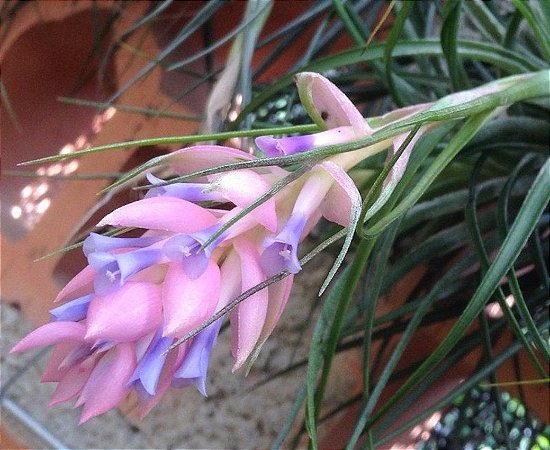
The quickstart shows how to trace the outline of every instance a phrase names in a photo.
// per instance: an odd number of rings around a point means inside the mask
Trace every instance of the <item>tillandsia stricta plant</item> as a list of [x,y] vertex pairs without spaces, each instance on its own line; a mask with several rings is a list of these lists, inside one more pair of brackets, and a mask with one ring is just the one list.
[[[346,171],[366,157],[394,144],[391,137],[378,143],[324,159],[306,161],[310,166],[292,173],[277,167],[237,169],[204,177],[192,183],[168,183],[148,173],[151,187],[143,199],[119,208],[102,219],[98,226],[130,227],[146,230],[139,238],[109,237],[93,233],[84,241],[83,250],[90,264],[66,285],[56,299],[61,305],[51,310],[52,321],[29,334],[12,351],[20,351],[47,345],[56,346],[43,376],[43,381],[59,383],[50,404],[73,400],[83,407],[81,422],[115,407],[132,390],[137,391],[142,416],[148,413],[170,386],[182,387],[193,385],[205,396],[208,358],[221,326],[221,318],[211,322],[173,351],[169,351],[174,342],[200,326],[235,298],[273,276],[284,274],[285,278],[250,295],[231,312],[234,371],[255,356],[274,328],[289,296],[293,275],[301,270],[298,254],[298,244],[322,217],[348,228],[352,237],[360,211],[361,196]],[[258,146],[268,154],[292,146],[294,152],[312,150],[321,140],[335,144],[369,136],[373,131],[350,101],[327,79],[315,73],[303,73],[296,76],[301,98],[313,106],[314,118],[323,117],[322,126],[331,129],[320,134],[281,139],[258,139]],[[179,175],[240,161],[257,162],[255,158],[233,148],[201,145],[182,149],[155,161],[156,166],[169,165]]]
[[[361,215],[361,194],[346,172],[368,157],[390,148],[379,199],[388,199],[405,172],[410,155],[420,137],[447,122],[477,112],[467,123],[481,124],[506,102],[547,94],[548,71],[513,77],[436,101],[396,111],[380,119],[381,125],[373,127],[336,86],[320,74],[304,72],[295,77],[301,101],[323,132],[284,138],[260,137],[255,142],[268,158],[262,160],[229,147],[206,145],[189,146],[145,165],[147,169],[169,165],[179,178],[165,181],[148,172],[149,189],[144,198],[116,209],[101,220],[97,226],[129,227],[144,230],[140,238],[111,237],[92,233],[82,244],[89,265],[71,280],[55,299],[62,304],[51,310],[52,321],[30,333],[12,351],[21,351],[54,344],[54,348],[42,380],[58,383],[50,404],[74,400],[83,407],[81,423],[114,407],[134,389],[138,396],[142,416],[147,414],[170,387],[194,386],[205,396],[208,360],[223,321],[220,313],[230,313],[234,370],[252,362],[276,325],[288,299],[294,275],[302,269],[297,248],[321,217],[346,228],[348,237],[323,289],[333,276],[347,251]],[[274,282],[245,296],[228,309],[230,302],[272,278]],[[291,172],[273,164],[279,160],[301,164]],[[380,201],[363,210],[368,217],[384,205]],[[181,182],[181,178],[199,177],[193,182]]]
[[[528,448],[537,436],[519,432],[509,420],[496,389],[518,382],[518,395],[529,408],[529,389],[548,379],[548,214],[544,211],[550,197],[548,151],[549,47],[550,11],[546,1],[481,2],[467,1],[390,2],[387,13],[394,21],[385,43],[372,41],[365,13],[385,2],[324,2],[276,33],[289,42],[322,11],[328,11],[301,61],[287,74],[260,86],[259,74],[278,59],[275,49],[251,76],[249,44],[239,49],[247,63],[227,65],[232,87],[245,90],[247,99],[225,133],[126,142],[74,153],[72,157],[124,147],[180,142],[191,143],[230,138],[257,137],[255,149],[261,158],[233,148],[200,144],[154,159],[121,177],[113,186],[121,186],[146,173],[149,184],[145,198],[111,212],[100,223],[116,233],[137,227],[140,237],[114,237],[92,234],[83,246],[90,265],[62,290],[50,323],[29,334],[15,349],[55,345],[43,379],[58,383],[51,403],[75,400],[85,420],[117,405],[127,394],[136,391],[142,415],[147,414],[170,387],[192,385],[205,394],[209,356],[224,319],[230,318],[235,368],[249,368],[278,322],[297,274],[316,253],[346,237],[321,289],[327,292],[316,304],[320,312],[309,347],[309,358],[292,366],[308,368],[287,420],[273,446],[280,447],[292,429],[298,429],[293,445],[300,446],[306,433],[312,449],[324,444],[323,426],[347,409],[353,419],[334,446],[382,448],[388,441],[488,380],[498,416],[493,429],[487,431],[502,448]],[[356,350],[362,385],[341,404],[329,402],[325,393],[339,352]],[[294,97],[290,87],[295,77],[301,102],[314,124],[275,127],[262,111],[266,103]],[[335,232],[301,260],[298,246],[322,217],[326,219],[323,233]],[[346,33],[354,40],[355,48],[318,58],[333,36]],[[422,398],[438,391],[438,381],[456,380],[451,391],[425,404]],[[420,279],[401,299],[402,281],[412,273]],[[222,3],[208,2],[198,20],[203,20]],[[496,370],[507,364],[515,366],[503,375]],[[413,418],[405,414],[418,406]],[[351,102],[334,85],[347,92]]]

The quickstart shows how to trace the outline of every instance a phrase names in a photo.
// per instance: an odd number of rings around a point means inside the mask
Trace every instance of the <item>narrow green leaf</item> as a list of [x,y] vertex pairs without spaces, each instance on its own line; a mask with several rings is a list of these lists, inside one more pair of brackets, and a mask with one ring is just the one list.
[[[360,47],[318,59],[296,69],[287,75],[281,77],[275,82],[264,89],[252,99],[250,103],[229,127],[236,130],[240,122],[245,117],[292,84],[294,75],[301,71],[308,71],[321,72],[338,67],[379,60],[384,57],[384,44],[370,45],[367,49]],[[545,67],[535,59],[529,59],[520,54],[490,43],[484,43],[473,41],[459,40],[457,44],[457,50],[460,57],[478,60],[495,66],[510,74],[539,70]],[[416,57],[420,55],[429,56],[444,56],[439,40],[429,39],[419,39],[402,41],[397,43],[392,53],[394,58],[406,56]]]
[[416,310],[412,318],[408,321],[407,326],[384,368],[382,372],[377,378],[376,386],[367,398],[367,402],[358,419],[353,434],[345,448],[349,449],[353,449],[356,445],[363,431],[368,419],[376,404],[391,375],[412,337],[425,315],[432,306],[438,295],[447,285],[457,277],[469,266],[473,263],[473,258],[469,257],[462,260],[447,272],[437,283]]
[[[477,191],[475,187],[480,169],[483,163],[487,158],[487,154],[483,154],[474,167],[470,181],[470,194],[465,213],[466,221],[472,237],[473,246],[478,256],[483,274],[488,271],[490,262],[487,250],[486,250],[482,233],[476,213],[477,195]],[[525,337],[522,329],[506,301],[504,293],[500,286],[495,291],[497,300],[503,312],[504,316],[517,338],[523,345],[533,365],[538,371],[540,375],[545,377],[546,373],[532,349],[530,344]],[[524,166],[525,162],[519,164],[516,174]],[[503,193],[506,198],[510,197],[511,191]]]
[[295,420],[299,412],[306,397],[306,384],[304,383],[297,392],[294,397],[294,401],[291,408],[290,412],[275,439],[271,447],[272,450],[277,450],[281,448],[286,437],[290,431]]
[[[316,427],[332,362],[340,334],[345,312],[366,264],[369,255],[376,240],[363,240],[358,246],[354,260],[344,271],[335,284],[324,303],[320,318],[317,323],[312,341],[308,366],[307,383],[308,394],[306,408],[306,423],[313,448],[318,448]],[[321,363],[323,365],[318,384],[317,379]]]
[[[512,295],[514,296],[515,302],[528,331],[535,345],[547,361],[550,363],[550,349],[544,338],[538,331],[537,327],[525,301],[514,267],[513,265],[508,274],[509,283]],[[508,218],[508,204],[511,193],[515,183],[522,170],[531,162],[531,158],[524,158],[520,164],[516,167],[504,189],[499,199],[499,206],[498,210],[499,216],[500,232],[503,239],[507,234],[509,229]],[[526,350],[528,351],[530,346],[527,343]]]
[[[266,130],[241,130],[237,131],[225,132],[208,134],[164,137],[144,139],[132,141],[128,141],[112,144],[108,144],[74,152],[69,154],[57,154],[17,164],[20,166],[39,164],[61,160],[75,158],[105,151],[124,149],[128,148],[160,145],[179,144],[187,144],[199,142],[223,140],[239,137],[249,137],[265,135]],[[286,134],[314,132],[318,130],[317,126],[313,124],[302,125],[272,128],[268,131],[273,134]]]
[[223,45],[237,35],[242,32],[266,10],[271,5],[268,3],[263,4],[250,17],[246,17],[239,25],[229,32],[225,33],[223,37],[211,45],[180,61],[173,63],[167,67],[168,71],[179,69],[199,59],[212,52]]
[[496,43],[501,43],[505,33],[505,28],[499,20],[486,5],[482,0],[470,0],[463,3],[463,5],[469,14],[468,18],[476,25],[476,27],[486,39],[492,40]]
[[459,56],[457,39],[460,22],[460,12],[462,0],[447,0],[444,5],[442,15],[443,23],[441,33],[441,46],[448,66],[452,84],[455,92],[467,88],[467,78],[465,73]]
[[363,46],[365,43],[366,37],[365,37],[361,28],[357,27],[354,21],[350,17],[349,13],[346,8],[344,2],[341,0],[332,0],[332,3],[334,10],[341,20],[345,28],[350,36],[357,46]]
[[498,287],[500,280],[508,271],[519,254],[537,223],[540,215],[544,210],[550,200],[550,158],[541,169],[519,212],[494,260],[464,311],[460,317],[437,348],[420,366],[375,415],[371,420],[374,421],[384,414],[387,410],[440,362],[452,349],[460,338],[483,308],[490,297]]
[[220,0],[211,0],[204,5],[182,29],[178,34],[159,54],[154,61],[148,64],[128,81],[112,96],[107,101],[107,103],[112,103],[129,89],[136,83],[151,72],[155,67],[178,47],[202,25],[212,17],[218,9],[224,5],[224,2]]
[[97,102],[79,98],[59,97],[56,100],[68,104],[93,107],[102,109],[113,108],[118,111],[141,114],[146,116],[161,117],[166,117],[187,120],[198,121],[202,120],[201,116],[177,113],[168,111],[150,109],[128,105],[124,105],[113,103]]
[[414,5],[414,2],[407,1],[402,3],[402,7],[399,11],[391,28],[390,33],[385,43],[384,54],[384,61],[386,80],[393,100],[397,106],[404,106],[406,103],[400,91],[396,87],[392,65],[393,59],[392,55],[394,49],[401,34],[406,21]]
[[470,390],[487,377],[487,375],[493,372],[501,365],[507,361],[521,349],[521,344],[516,342],[512,344],[499,354],[495,356],[492,361],[477,372],[469,377],[456,388],[433,405],[425,409],[413,418],[407,421],[388,434],[381,438],[376,440],[376,444],[379,448],[390,440],[407,430],[425,418],[442,409],[453,402],[457,398]]
[[313,331],[310,347],[306,380],[306,390],[307,394],[306,407],[306,424],[313,448],[317,448],[317,427],[316,423],[317,417],[316,411],[315,394],[319,372],[323,362],[324,347],[323,342],[326,338],[325,336],[327,327],[331,325],[337,310],[339,301],[344,289],[352,275],[351,266],[348,266],[336,281],[323,303],[320,316]]
[[443,151],[438,155],[419,181],[413,188],[409,194],[403,199],[395,209],[375,224],[368,227],[366,231],[367,235],[374,236],[380,232],[394,220],[406,212],[422,195],[435,179],[467,143],[493,114],[492,112],[474,116],[467,121],[451,140]]
[[538,42],[542,50],[544,56],[547,62],[550,62],[550,34],[548,29],[544,28],[531,8],[529,1],[521,0],[511,0],[514,5],[520,12],[528,23]]

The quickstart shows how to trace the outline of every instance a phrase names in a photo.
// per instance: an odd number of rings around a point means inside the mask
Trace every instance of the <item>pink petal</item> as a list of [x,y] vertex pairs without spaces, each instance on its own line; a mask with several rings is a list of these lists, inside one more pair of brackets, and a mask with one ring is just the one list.
[[357,135],[366,135],[372,132],[362,115],[344,93],[337,88],[334,84],[320,74],[311,72],[304,72],[296,75],[295,78],[300,98],[309,113],[314,115],[313,120],[319,124],[323,123],[330,129],[345,126],[352,126]]
[[352,207],[359,207],[361,204],[361,196],[354,182],[340,166],[330,161],[324,161],[318,165],[330,174],[334,178],[337,183],[332,186],[321,205],[322,214],[328,220],[339,224],[345,227],[349,226]]
[[81,391],[87,381],[94,366],[91,364],[82,364],[71,367],[67,372],[58,384],[47,406],[53,406],[57,404],[65,402],[77,396]]
[[134,349],[134,345],[129,343],[121,343],[116,346],[116,349],[111,350],[104,355],[95,366],[79,397],[78,404],[85,403],[79,423],[83,423],[91,418],[103,413],[114,407],[128,395],[129,389],[126,385],[136,366],[136,361]]
[[157,385],[155,395],[149,397],[144,399],[140,398],[139,399],[138,413],[140,418],[143,419],[160,401],[166,392],[171,386],[173,375],[181,363],[187,348],[185,343],[179,347],[177,351],[172,351],[168,354]]
[[134,227],[157,230],[170,231],[180,233],[190,233],[198,231],[216,223],[216,217],[206,209],[185,200],[172,197],[150,197],[123,206],[115,210],[102,219],[97,226],[109,225]]
[[[237,206],[243,208],[247,207],[268,191],[271,185],[259,174],[251,170],[237,170],[208,177],[212,184],[212,188],[222,193],[222,195]],[[271,232],[275,232],[277,228],[277,218],[275,210],[275,201],[271,198],[255,209],[250,213],[258,222]]]
[[[329,219],[342,224],[348,228],[346,237],[342,246],[339,254],[321,286],[319,296],[323,293],[336,273],[349,249],[360,216],[362,203],[360,193],[352,180],[342,168],[330,160],[318,164],[335,179],[339,186],[348,196],[350,203],[350,208],[345,212],[349,214],[347,220],[344,216],[336,214],[334,210],[338,205],[325,204],[322,209]],[[328,197],[328,203],[332,199]]]
[[231,163],[256,159],[255,157],[241,150],[233,148],[214,145],[199,145],[184,148],[174,152],[167,156],[166,162],[170,163],[173,170],[180,175],[185,175],[197,171],[222,165]]
[[292,288],[294,275],[290,275],[282,280],[269,286],[268,289],[268,307],[265,322],[259,339],[260,345],[264,343],[273,331],[283,312],[287,303]]
[[273,284],[268,287],[268,308],[264,325],[260,336],[253,350],[248,357],[247,366],[247,371],[249,370],[261,351],[262,347],[273,331],[280,318],[288,300],[292,287],[294,275],[291,275],[286,278],[278,282]]
[[59,382],[68,371],[68,367],[60,368],[61,365],[67,356],[77,347],[81,345],[79,342],[66,342],[55,345],[41,377],[41,382]]
[[242,280],[240,270],[240,259],[238,254],[233,248],[228,254],[223,263],[220,270],[221,278],[221,283],[218,303],[215,310],[218,311],[224,307],[237,297],[242,291]]
[[[384,183],[384,187],[389,185],[394,186],[396,185],[403,175],[406,169],[411,152],[417,142],[422,136],[422,130],[419,130],[411,140],[399,158],[394,165]],[[386,163],[395,155],[408,136],[409,133],[405,133],[396,137],[395,137],[393,145],[388,152]]]
[[220,286],[220,271],[216,263],[210,260],[204,273],[198,279],[190,279],[185,273],[181,264],[177,263],[170,264],[164,283],[162,293],[162,300],[164,308],[164,336],[177,334],[182,336],[210,318],[218,301]]
[[[409,158],[412,151],[417,142],[421,137],[426,128],[422,127],[413,137],[392,168],[384,181],[382,190],[379,196],[367,211],[366,218],[370,218],[386,203],[394,189],[403,175],[407,167]],[[394,140],[393,145],[388,151],[386,162],[387,164],[391,160],[408,137],[408,132],[395,137]]]
[[95,269],[88,265],[67,283],[67,284],[59,293],[54,301],[55,302],[68,299],[74,299],[87,294],[93,290],[93,281],[97,273]]
[[85,326],[81,323],[66,321],[56,321],[44,325],[33,331],[21,340],[16,346],[11,349],[10,353],[23,351],[31,349],[69,341],[70,342],[83,342],[85,333]]
[[[237,306],[231,315],[232,337],[232,351],[235,361],[232,371],[237,370],[246,360],[254,348],[261,333],[266,317],[268,302],[268,294],[267,289],[263,289],[245,300]],[[238,241],[236,240],[234,246],[239,255],[241,262],[241,267],[242,284],[241,291],[244,292],[265,280],[265,276],[260,266],[258,250],[249,242],[243,239]]]
[[87,316],[87,330],[85,338],[90,342],[94,342],[98,340],[112,340],[116,342],[124,342],[137,340],[156,329],[162,323],[162,310],[161,287],[153,283],[143,282],[126,282],[123,286],[111,293],[103,296],[97,296],[91,301]]

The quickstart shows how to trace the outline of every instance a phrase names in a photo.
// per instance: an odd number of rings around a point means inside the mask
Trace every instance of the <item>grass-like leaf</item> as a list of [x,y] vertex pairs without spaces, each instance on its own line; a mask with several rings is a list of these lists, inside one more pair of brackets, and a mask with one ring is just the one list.
[[441,343],[411,376],[370,420],[375,421],[429,372],[452,350],[464,332],[481,311],[490,297],[497,288],[501,279],[510,268],[522,249],[537,223],[540,215],[550,200],[550,160],[547,160],[538,175],[504,241],[495,258],[463,313]]

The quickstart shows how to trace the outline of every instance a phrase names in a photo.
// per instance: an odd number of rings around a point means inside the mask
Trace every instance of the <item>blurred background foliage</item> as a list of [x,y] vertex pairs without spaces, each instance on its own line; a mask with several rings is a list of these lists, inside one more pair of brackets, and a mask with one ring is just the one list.
[[[464,133],[464,120],[455,120],[421,139],[414,150],[406,173],[382,209],[362,225],[363,239],[357,238],[338,277],[312,310],[319,309],[308,360],[297,363],[286,371],[307,366],[307,376],[273,447],[318,446],[318,430],[336,429],[333,446],[353,448],[382,448],[396,436],[441,411],[440,420],[422,439],[422,448],[550,448],[548,422],[549,304],[548,240],[550,232],[547,202],[550,188],[548,158],[550,127],[547,97],[514,104],[470,133]],[[159,67],[171,82],[173,102],[196,105],[196,116],[172,117],[200,122],[201,136],[189,139],[237,143],[250,152],[255,149],[245,130],[260,130],[264,134],[286,134],[316,127],[294,128],[311,123],[300,104],[291,77],[299,71],[319,71],[340,87],[368,117],[379,116],[398,107],[433,101],[454,92],[474,88],[502,77],[548,69],[550,53],[550,2],[543,0],[427,0],[423,1],[329,0],[272,3],[267,0],[188,2],[152,1],[146,13],[110,45],[105,44],[110,29],[129,3],[111,2],[108,14],[98,15],[94,52],[100,63],[96,71],[82,67],[82,80],[93,75],[107,83],[109,61],[117,52],[128,51],[143,60],[143,69],[100,103],[78,98],[78,85],[61,102],[84,104],[102,110],[111,107],[148,116],[170,116],[170,103],[160,110],[145,110],[117,104],[117,99]],[[362,390],[350,392],[348,401],[335,406],[324,397],[336,353],[356,349]],[[384,153],[365,160],[352,174],[366,196],[384,167]],[[154,32],[163,45],[159,55],[148,55],[126,44],[127,37]],[[4,2],[0,14],[6,33],[10,20],[22,8],[32,8],[32,2]],[[203,111],[191,98],[199,89],[209,97]],[[313,237],[321,241],[336,231],[322,224]],[[195,52],[182,52],[191,39],[202,44]],[[406,195],[417,185],[422,189],[413,201]],[[2,98],[9,112],[10,93],[2,88]],[[154,139],[123,146],[152,145],[161,141]],[[277,373],[268,381],[276,389]],[[446,151],[450,156],[444,164],[439,162]],[[186,142],[175,136],[169,143]],[[408,409],[416,412],[403,421]],[[432,177],[434,161],[440,165]]]

